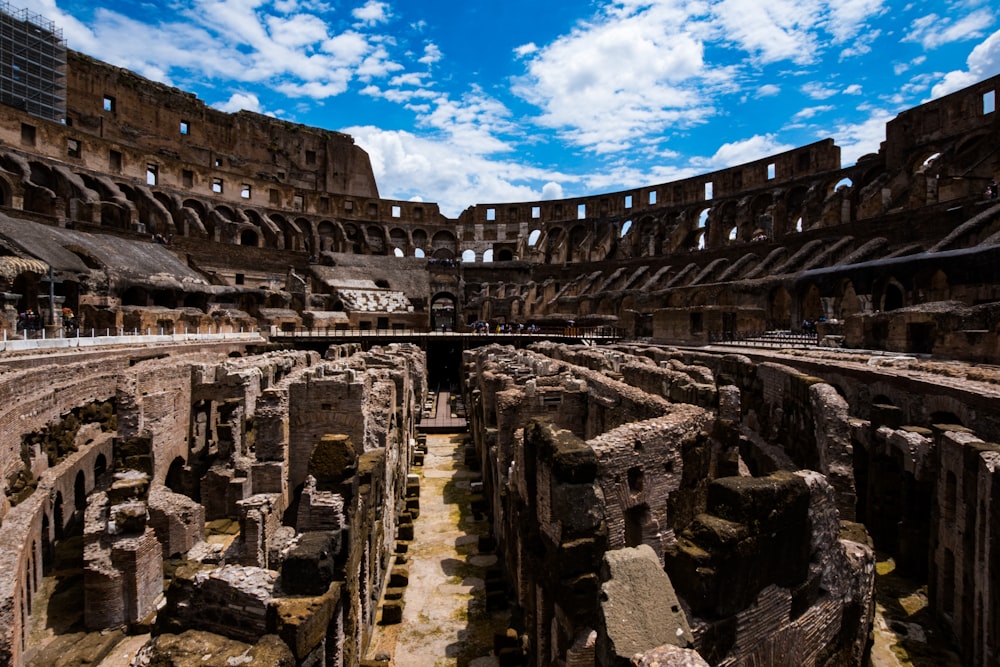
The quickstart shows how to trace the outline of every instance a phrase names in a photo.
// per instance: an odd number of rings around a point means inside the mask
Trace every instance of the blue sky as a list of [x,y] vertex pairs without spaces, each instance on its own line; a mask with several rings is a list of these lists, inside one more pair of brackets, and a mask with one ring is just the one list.
[[240,0],[117,1],[106,6],[83,0],[13,0],[12,4],[40,14],[61,26],[69,47],[193,93],[213,107],[228,111],[247,109],[306,124],[349,133],[370,155],[382,197],[437,202],[450,218],[472,204],[574,197],[649,185],[720,169],[832,136],[840,147],[845,166],[878,149],[886,122],[897,113],[1000,72],[1000,21],[986,0],[622,0],[618,1]]

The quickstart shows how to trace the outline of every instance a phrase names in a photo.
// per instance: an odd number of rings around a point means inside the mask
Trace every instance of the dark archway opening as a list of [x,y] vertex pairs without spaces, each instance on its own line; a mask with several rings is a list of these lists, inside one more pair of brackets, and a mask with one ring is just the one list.
[[904,298],[902,290],[896,285],[891,283],[886,286],[883,301],[883,310],[887,312],[900,308],[904,306]]
[[437,294],[432,300],[431,305],[431,327],[436,331],[450,331],[455,329],[456,325],[456,305],[457,301],[453,295],[445,293]]

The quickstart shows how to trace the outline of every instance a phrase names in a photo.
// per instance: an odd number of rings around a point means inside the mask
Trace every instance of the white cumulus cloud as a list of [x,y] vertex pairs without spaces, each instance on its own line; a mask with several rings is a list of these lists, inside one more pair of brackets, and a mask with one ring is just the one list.
[[970,85],[980,80],[996,75],[1000,72],[1000,29],[989,36],[972,50],[966,61],[968,69],[963,71],[958,70],[946,73],[941,81],[931,89],[931,99],[940,97]]

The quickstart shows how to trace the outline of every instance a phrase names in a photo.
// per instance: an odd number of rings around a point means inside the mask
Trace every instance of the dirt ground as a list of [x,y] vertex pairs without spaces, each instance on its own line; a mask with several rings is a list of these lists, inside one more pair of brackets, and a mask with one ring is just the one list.
[[494,633],[503,633],[508,625],[508,612],[486,612],[484,582],[486,569],[496,563],[496,555],[478,553],[479,536],[488,534],[489,525],[485,518],[477,519],[470,511],[470,482],[479,476],[464,466],[464,435],[431,435],[427,439],[428,449],[421,474],[420,513],[415,523],[415,535],[408,551],[410,558],[410,579],[404,597],[405,604],[402,625],[378,626],[368,657],[390,654],[392,667],[486,667],[498,664],[492,654]]

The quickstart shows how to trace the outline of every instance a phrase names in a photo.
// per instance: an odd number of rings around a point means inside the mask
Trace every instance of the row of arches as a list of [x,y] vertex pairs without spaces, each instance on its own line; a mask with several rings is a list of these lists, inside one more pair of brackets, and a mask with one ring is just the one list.
[[[990,138],[984,130],[953,145],[923,146],[908,158],[907,178],[889,178],[882,160],[869,160],[847,170],[830,172],[797,184],[750,192],[714,201],[709,197],[702,205],[669,208],[640,218],[582,219],[573,224],[552,221],[533,225],[528,235],[512,242],[511,258],[555,264],[606,260],[610,258],[653,257],[676,252],[720,248],[729,245],[781,238],[788,234],[844,223],[880,212],[901,201],[911,204],[937,200],[937,179],[969,164],[973,169]],[[0,152],[0,203],[43,214],[69,217],[109,227],[211,239],[223,243],[306,252],[314,255],[323,251],[415,257],[460,258],[472,248],[478,255],[474,261],[488,261],[481,241],[462,241],[455,221],[444,229],[411,223],[331,219],[309,214],[244,207],[143,184],[38,159],[30,160],[12,152]]]

